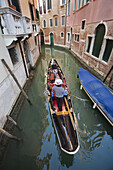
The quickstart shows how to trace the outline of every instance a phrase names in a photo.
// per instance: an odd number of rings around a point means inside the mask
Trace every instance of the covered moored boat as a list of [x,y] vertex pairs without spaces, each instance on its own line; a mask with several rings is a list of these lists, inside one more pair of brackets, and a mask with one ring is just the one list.
[[79,72],[78,75],[81,85],[85,91],[86,93],[90,98],[93,102],[94,104],[93,108],[97,107],[100,111],[102,113],[112,126],[113,126],[113,91],[108,87],[101,81],[89,72],[86,70],[82,68],[79,68]]

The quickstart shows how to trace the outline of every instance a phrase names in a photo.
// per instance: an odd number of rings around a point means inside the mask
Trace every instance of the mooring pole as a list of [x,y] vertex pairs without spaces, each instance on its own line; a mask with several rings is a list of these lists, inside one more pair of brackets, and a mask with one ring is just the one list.
[[15,81],[22,93],[25,97],[29,103],[31,106],[32,104],[27,95],[19,83],[17,79],[9,67],[4,59],[1,59],[2,62],[5,66]]
[[6,115],[7,119],[13,123],[18,129],[22,131],[23,129],[18,125],[16,121],[12,119],[13,118],[8,115]]
[[1,132],[8,137],[12,139],[20,141],[24,139],[21,138],[17,138],[19,137],[14,136],[6,131],[4,129],[0,128],[0,132]]

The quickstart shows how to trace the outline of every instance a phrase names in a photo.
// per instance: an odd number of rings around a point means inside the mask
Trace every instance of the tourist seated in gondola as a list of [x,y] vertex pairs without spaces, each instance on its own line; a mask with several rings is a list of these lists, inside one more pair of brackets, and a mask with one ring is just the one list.
[[[59,111],[62,111],[63,99],[64,96],[67,95],[65,89],[61,86],[62,82],[62,80],[60,79],[56,79],[55,81],[55,85],[52,89],[52,93],[53,91],[52,95],[53,95],[54,92],[56,97],[57,103],[57,105],[59,109]],[[52,97],[53,97],[54,96],[52,96]]]
[[57,69],[58,67],[56,63],[55,64],[55,60],[52,65],[52,71],[55,75],[57,73]]

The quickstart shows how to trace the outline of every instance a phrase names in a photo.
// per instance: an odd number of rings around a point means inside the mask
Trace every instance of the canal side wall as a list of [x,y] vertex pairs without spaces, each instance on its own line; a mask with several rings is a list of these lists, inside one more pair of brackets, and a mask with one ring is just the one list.
[[[40,49],[40,33],[39,35],[40,30],[38,22],[36,19],[39,16],[35,14],[39,13],[38,12],[37,1],[27,0],[26,1],[20,0],[12,2],[4,0],[0,4],[0,49],[1,55],[0,53],[0,58],[5,60],[11,70],[16,77],[21,87],[23,87],[29,77],[31,70],[35,68],[35,66],[40,54],[39,47]],[[6,115],[8,114],[9,115],[18,98],[20,94],[20,92],[19,88],[10,74],[0,59],[0,126],[2,128],[3,128],[6,120]]]
[[[10,115],[17,123],[17,121],[19,114],[24,102],[25,102],[25,98],[22,93],[21,94],[19,89],[17,89],[17,88],[11,77],[10,74],[9,76],[13,85],[13,82],[15,87],[15,92],[16,90],[18,91],[17,98],[15,95],[15,101],[12,106],[12,109],[10,111]],[[7,150],[7,148],[9,140],[13,140],[8,138],[8,137],[1,133],[0,136],[0,164],[1,164]],[[24,76],[20,75],[21,77],[21,86],[22,84],[24,85],[23,88],[26,93],[27,94],[31,85],[32,81],[36,71],[36,69],[34,69],[30,72],[29,79],[23,83],[22,78]],[[6,120],[4,125],[4,129],[11,134],[13,134],[15,128],[17,128],[10,120]],[[38,58],[37,62],[35,64],[35,68],[37,68],[41,55]],[[22,67],[21,67],[17,70],[22,73]],[[8,94],[4,96],[6,96],[7,99]],[[8,92],[9,94],[9,91]]]
[[[93,69],[98,73],[105,78],[105,77],[109,71],[113,64],[113,28],[113,12],[112,8],[113,4],[113,0],[108,2],[105,0],[93,0],[85,1],[87,0],[81,1],[83,0],[70,1],[70,6],[69,8],[69,3],[67,3],[67,12],[68,14],[66,15],[66,4],[62,5],[61,6],[61,1],[58,0],[53,3],[53,0],[52,3],[52,7],[50,11],[46,9],[46,13],[44,13],[40,14],[40,18],[41,24],[40,26],[44,34],[44,43],[47,45],[51,45],[50,33],[51,34],[52,33],[54,41],[54,45],[58,46],[67,47],[79,57],[79,59],[86,63],[87,65]],[[62,16],[65,16],[66,25],[62,25]],[[58,18],[58,25],[56,28],[55,23],[55,18]],[[113,69],[107,79],[109,81],[113,73]],[[50,24],[50,19],[52,19],[53,24],[51,27]],[[44,19],[46,23],[46,24],[45,28],[44,26]],[[70,9],[70,10],[69,14],[68,9]],[[76,1],[76,5],[74,4]],[[66,34],[65,36],[65,32],[66,30]]]
[[5,45],[5,43],[2,36],[0,34],[0,49],[1,53],[0,58],[0,128],[3,128],[4,125],[6,120],[6,115],[9,114],[10,114],[11,110],[15,103],[20,93],[20,91],[17,85],[12,77],[6,68],[1,61],[1,59],[4,59],[12,71],[13,73],[16,77],[21,86],[23,87],[26,81],[26,76],[25,71],[22,60],[18,45],[17,44],[16,48],[18,52],[18,60],[19,60],[16,65],[13,66],[12,62],[11,61],[10,54],[9,56],[8,50]]
[[[113,64],[113,16],[113,12],[112,8],[113,2],[108,2],[104,0],[97,0],[93,1],[89,1],[86,5],[80,7],[76,7],[76,11],[73,11],[74,7],[74,1],[72,1],[71,6],[70,15],[67,16],[66,30],[67,32],[66,36],[68,37],[68,32],[70,36],[70,40],[66,42],[66,46],[72,50],[78,57],[102,76],[103,76],[104,79],[105,77],[112,66]],[[113,69],[107,80],[109,81],[110,78],[113,73]],[[101,41],[100,39],[102,39],[102,43]]]

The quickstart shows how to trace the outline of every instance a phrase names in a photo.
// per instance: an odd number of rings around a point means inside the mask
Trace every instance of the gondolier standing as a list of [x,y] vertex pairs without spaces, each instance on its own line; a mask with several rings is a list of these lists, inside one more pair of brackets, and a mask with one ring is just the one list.
[[52,89],[53,92],[55,92],[55,94],[57,102],[58,107],[61,112],[62,110],[63,98],[66,93],[64,88],[62,86],[61,88],[62,80],[60,79],[56,79],[55,81],[55,85]]

